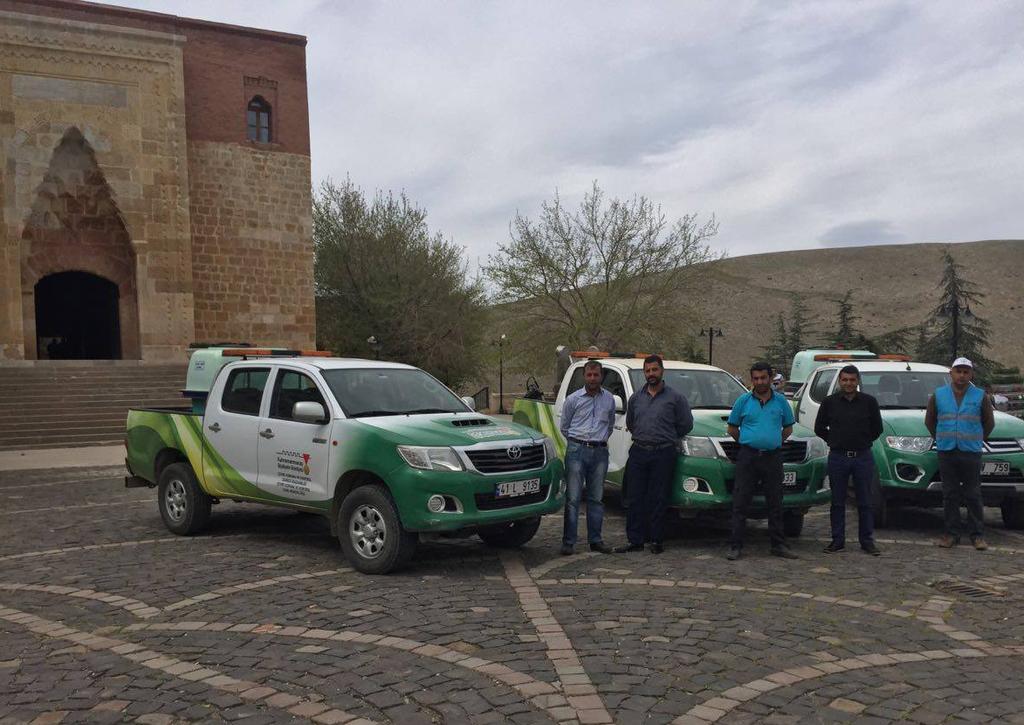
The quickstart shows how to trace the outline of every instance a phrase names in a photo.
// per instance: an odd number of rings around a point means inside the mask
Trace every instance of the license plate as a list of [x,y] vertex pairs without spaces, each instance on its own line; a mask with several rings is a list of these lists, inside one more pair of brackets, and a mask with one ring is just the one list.
[[539,492],[540,486],[540,478],[506,482],[496,484],[495,493],[495,498],[509,498],[521,496]]
[[783,485],[794,485],[797,481],[797,477],[795,471],[785,471],[783,477]]
[[1010,464],[1006,461],[988,461],[990,462],[983,462],[981,474],[988,476],[1007,476],[1010,472]]

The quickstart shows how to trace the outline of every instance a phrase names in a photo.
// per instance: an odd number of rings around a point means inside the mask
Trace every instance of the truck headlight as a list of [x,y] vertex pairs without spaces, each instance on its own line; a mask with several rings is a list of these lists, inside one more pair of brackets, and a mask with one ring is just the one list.
[[400,445],[396,447],[399,454],[408,465],[414,468],[425,470],[458,471],[464,470],[464,465],[451,447],[429,447]]
[[700,436],[684,436],[681,441],[681,450],[684,455],[701,458],[717,458],[719,454],[714,442],[708,437]]
[[553,439],[549,437],[544,437],[543,442],[547,461],[551,462],[559,457],[555,443]]
[[885,441],[887,446],[896,450],[918,453],[923,453],[929,451],[934,443],[932,437],[912,436],[886,436]]
[[828,444],[821,438],[817,436],[807,439],[806,458],[807,461],[828,456],[829,451]]

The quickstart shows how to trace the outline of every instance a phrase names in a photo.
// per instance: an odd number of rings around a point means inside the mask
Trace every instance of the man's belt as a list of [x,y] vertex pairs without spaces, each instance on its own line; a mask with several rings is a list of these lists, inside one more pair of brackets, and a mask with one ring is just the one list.
[[833,448],[829,451],[842,457],[855,458],[869,452],[871,448],[857,449],[843,449]]
[[782,448],[769,449],[771,450],[759,449],[745,444],[741,444],[742,448],[750,451],[759,456],[767,456],[776,454],[781,453]]
[[675,442],[659,443],[643,442],[634,440],[632,445],[644,450],[651,451],[661,450],[667,448],[676,446]]
[[607,447],[607,442],[603,441],[587,441],[571,437],[567,438],[571,442],[588,447],[598,448],[603,447]]

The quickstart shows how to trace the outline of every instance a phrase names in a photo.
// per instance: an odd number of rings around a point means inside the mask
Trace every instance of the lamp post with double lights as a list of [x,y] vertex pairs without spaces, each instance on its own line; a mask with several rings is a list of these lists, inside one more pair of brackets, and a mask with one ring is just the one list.
[[706,328],[702,328],[699,333],[701,337],[707,337],[709,346],[708,361],[709,366],[713,364],[713,342],[715,337],[722,337],[723,333],[721,328],[716,328],[712,325],[710,325]]

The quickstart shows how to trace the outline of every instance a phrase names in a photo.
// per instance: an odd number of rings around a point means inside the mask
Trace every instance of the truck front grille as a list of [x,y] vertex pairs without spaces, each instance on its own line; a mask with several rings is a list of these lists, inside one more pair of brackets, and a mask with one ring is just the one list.
[[545,463],[545,453],[543,443],[538,445],[504,446],[499,448],[477,449],[466,450],[465,453],[478,472],[487,474],[508,473],[538,469],[543,467]]
[[509,498],[496,498],[493,493],[479,493],[474,496],[477,509],[481,511],[498,510],[539,503],[547,499],[549,487],[547,484],[542,484],[538,492],[521,496]]
[[[782,447],[782,455],[784,463],[799,463],[803,462],[806,456],[807,442],[803,440],[787,440]],[[740,444],[732,440],[719,440],[718,442],[728,458],[731,462],[735,463],[738,459],[739,452],[741,447]]]

